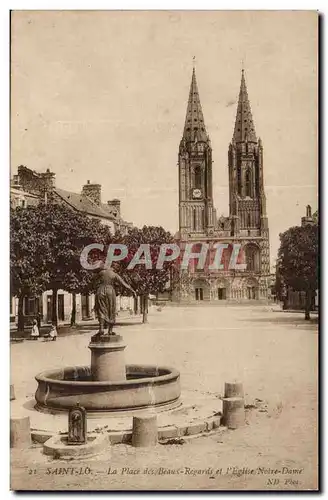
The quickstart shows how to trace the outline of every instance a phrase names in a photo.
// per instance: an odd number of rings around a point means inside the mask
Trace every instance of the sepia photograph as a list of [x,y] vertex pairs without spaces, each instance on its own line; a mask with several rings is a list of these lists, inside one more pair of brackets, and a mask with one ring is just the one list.
[[10,17],[10,271],[10,463],[10,489],[14,491],[319,491],[318,387],[319,383],[319,323],[318,78],[319,12],[314,10],[125,10],[12,10]]

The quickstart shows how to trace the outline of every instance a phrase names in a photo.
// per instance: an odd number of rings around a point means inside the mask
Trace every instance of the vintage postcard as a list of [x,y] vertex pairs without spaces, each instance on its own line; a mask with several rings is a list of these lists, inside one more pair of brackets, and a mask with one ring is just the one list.
[[318,266],[318,12],[310,11],[11,11],[11,27],[10,340],[11,349],[10,416],[11,490],[155,490],[301,491],[318,489],[318,325],[319,303]]

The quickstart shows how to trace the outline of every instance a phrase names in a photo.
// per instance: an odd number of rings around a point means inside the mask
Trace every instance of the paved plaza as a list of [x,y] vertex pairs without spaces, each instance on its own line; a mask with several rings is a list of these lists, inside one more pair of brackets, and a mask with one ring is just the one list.
[[[15,489],[196,489],[312,489],[316,487],[317,379],[318,326],[315,320],[305,323],[302,313],[290,313],[272,310],[270,306],[202,306],[196,307],[166,307],[161,311],[151,307],[148,323],[143,325],[127,318],[125,324],[115,329],[127,342],[126,363],[169,365],[181,371],[181,391],[192,390],[219,396],[223,392],[224,382],[238,380],[244,383],[247,425],[235,431],[224,431],[207,436],[191,439],[183,444],[159,445],[150,451],[123,445],[112,446],[110,453],[85,462],[67,463],[52,460],[42,455],[41,448],[36,446],[24,451],[12,450],[12,470],[11,487]],[[73,335],[58,338],[57,342],[25,342],[11,346],[11,375],[17,399],[34,396],[36,388],[35,375],[43,370],[78,364],[90,364],[89,340],[93,332],[84,329]],[[76,467],[80,470],[61,474],[58,467]],[[284,473],[276,475],[267,469],[284,469]],[[264,471],[254,475],[249,471],[258,467]]]

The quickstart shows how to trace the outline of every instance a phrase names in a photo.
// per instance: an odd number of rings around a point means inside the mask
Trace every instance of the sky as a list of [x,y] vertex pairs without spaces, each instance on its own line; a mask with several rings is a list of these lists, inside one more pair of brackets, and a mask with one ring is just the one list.
[[317,94],[317,16],[315,11],[166,11],[158,12],[80,11],[13,11],[11,28],[11,173],[15,173],[20,164],[41,172],[49,168],[56,173],[56,186],[79,193],[87,180],[102,184],[102,202],[119,197],[123,217],[137,225],[161,225],[174,234],[178,229],[178,150],[184,125],[194,56],[198,86],[205,123],[213,148],[213,194],[218,216],[228,214],[228,147],[232,137],[243,64],[257,136],[262,138],[264,150],[264,178],[270,234],[271,263],[275,261],[279,245],[279,233],[299,223],[309,203],[315,211],[318,207]]

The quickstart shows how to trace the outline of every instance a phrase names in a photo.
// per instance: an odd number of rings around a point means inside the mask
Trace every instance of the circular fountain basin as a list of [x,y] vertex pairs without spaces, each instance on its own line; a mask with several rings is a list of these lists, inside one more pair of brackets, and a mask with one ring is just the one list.
[[131,411],[150,408],[161,410],[174,408],[179,404],[180,390],[180,375],[178,371],[172,368],[146,365],[126,365],[126,380],[112,382],[106,381],[94,381],[91,377],[91,368],[87,366],[76,366],[42,372],[35,377],[38,383],[38,387],[35,395],[36,403],[36,410],[53,413],[68,411],[78,403],[86,409],[90,415],[94,412],[97,416],[102,413],[108,416],[108,412]]

